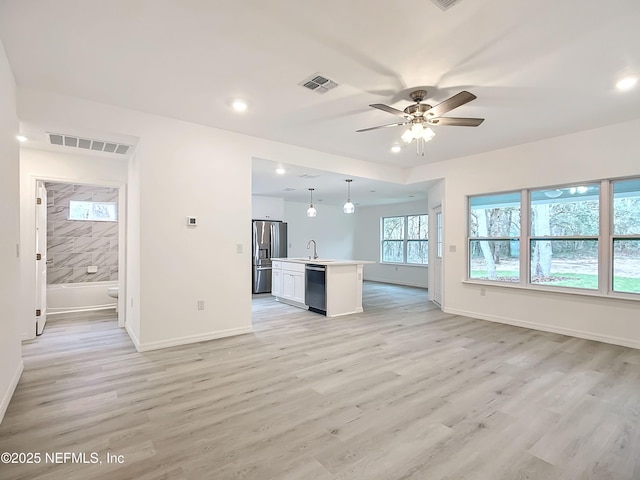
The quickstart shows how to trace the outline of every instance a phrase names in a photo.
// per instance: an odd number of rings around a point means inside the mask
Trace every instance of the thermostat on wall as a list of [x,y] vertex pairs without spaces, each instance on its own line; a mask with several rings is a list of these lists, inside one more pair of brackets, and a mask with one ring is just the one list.
[[186,225],[189,226],[197,226],[197,221],[196,217],[188,217],[190,216],[186,217]]

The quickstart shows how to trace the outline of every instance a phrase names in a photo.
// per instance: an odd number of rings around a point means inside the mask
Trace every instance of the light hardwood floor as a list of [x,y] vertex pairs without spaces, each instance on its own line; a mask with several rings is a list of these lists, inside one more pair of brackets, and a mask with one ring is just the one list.
[[[49,322],[44,335],[24,346],[25,371],[0,429],[0,452],[38,452],[43,456],[40,465],[0,465],[0,479],[123,479],[396,480],[640,479],[640,351],[605,344],[445,314],[428,302],[425,290],[365,282],[364,314],[332,319],[275,302],[269,295],[254,296],[254,333],[241,336],[146,353],[137,353],[114,317],[72,318]],[[97,453],[103,464],[45,463],[46,452]],[[106,464],[105,452],[123,456],[124,464]]]

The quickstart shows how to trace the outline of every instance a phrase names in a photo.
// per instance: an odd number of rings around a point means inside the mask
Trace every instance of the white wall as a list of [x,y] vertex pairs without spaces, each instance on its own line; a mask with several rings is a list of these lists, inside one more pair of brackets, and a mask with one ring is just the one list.
[[331,259],[361,259],[354,247],[354,238],[355,218],[358,214],[348,215],[343,212],[342,206],[325,205],[321,203],[313,203],[317,210],[317,216],[312,218],[306,216],[306,212],[309,207],[309,203],[285,202],[285,220],[288,224],[288,241],[289,245],[288,252],[288,257],[308,257],[311,253],[313,247],[307,249],[308,240],[314,239],[317,243],[317,253],[320,258]]
[[[533,187],[539,187],[640,174],[640,120],[632,121],[478,155],[414,170],[411,177],[416,181],[445,176],[443,221],[445,232],[444,265],[444,311],[473,317],[562,333],[640,348],[640,301],[632,301],[500,287],[486,287],[486,296],[481,296],[481,286],[463,283],[466,273],[466,195],[478,194]],[[455,252],[450,251],[451,246],[457,247]]]
[[20,277],[18,251],[19,241],[19,147],[15,136],[20,132],[16,110],[15,82],[2,45],[0,42],[0,96],[2,103],[0,110],[0,223],[2,227],[2,235],[0,235],[0,305],[2,309],[0,316],[0,423],[3,418],[21,374],[23,367],[21,353],[18,303],[16,301],[19,294]]
[[[74,153],[57,153],[25,148],[20,150],[20,213],[21,223],[20,240],[25,252],[35,252],[35,202],[36,180],[41,179],[64,182],[96,184],[125,188],[127,180],[127,161],[89,156],[68,149]],[[35,264],[33,255],[23,255],[20,262],[22,283],[20,307],[21,329],[21,338],[26,339],[35,338],[35,294]],[[126,220],[126,211],[122,201],[125,197],[121,193],[120,200],[121,222]],[[125,234],[121,232],[119,250],[122,250]],[[124,252],[119,252],[120,264],[124,263]]]
[[[127,250],[128,283],[126,305],[127,329],[139,349],[150,349],[204,340],[251,331],[251,272],[250,268],[251,242],[251,158],[256,157],[297,165],[322,166],[345,175],[404,181],[405,172],[400,168],[381,167],[361,161],[130,110],[20,87],[18,91],[19,116],[26,122],[41,125],[63,125],[100,132],[118,132],[138,139],[135,157],[129,168],[129,211]],[[320,255],[350,258],[352,239],[337,240],[339,246],[322,250],[324,237],[319,239]],[[185,216],[197,216],[200,224],[193,229],[185,226]],[[23,296],[31,295],[33,285],[27,281],[22,287]],[[309,230],[305,235],[304,247],[309,236],[324,233]],[[205,301],[205,310],[197,311],[197,300]],[[237,253],[239,244],[243,246],[243,253]]]
[[358,259],[375,261],[377,264],[367,264],[364,268],[364,279],[374,281],[428,288],[428,267],[423,266],[395,265],[380,263],[380,250],[381,246],[380,225],[380,217],[417,214],[428,214],[428,206],[426,201],[419,202],[411,202],[380,206],[363,207],[357,209],[354,250]]

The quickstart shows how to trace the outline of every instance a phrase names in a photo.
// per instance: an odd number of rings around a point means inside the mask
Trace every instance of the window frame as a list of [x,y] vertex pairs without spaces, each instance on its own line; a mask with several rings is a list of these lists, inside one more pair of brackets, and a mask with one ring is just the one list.
[[[471,236],[471,198],[476,197],[506,193],[512,193],[513,190],[466,195],[467,219],[466,266],[466,275],[463,283],[495,286],[502,287],[591,296],[606,298],[640,301],[640,293],[613,291],[614,240],[627,239],[640,241],[640,233],[636,235],[614,235],[613,225],[614,215],[614,190],[613,186],[615,182],[627,180],[640,180],[640,176],[628,176],[630,177],[613,178],[575,182],[558,185],[530,187],[520,190],[521,202],[520,258],[520,281],[516,283],[497,280],[478,279],[470,277],[471,256],[470,242]],[[569,240],[576,238],[581,239],[594,239],[598,241],[597,255],[598,289],[593,289],[539,284],[531,283],[531,241],[548,237],[531,236],[531,228],[530,195],[532,191],[544,189],[556,189],[569,188],[581,184],[599,184],[599,211],[598,234],[593,236],[554,237],[554,239]]]
[[[472,242],[493,241],[499,242],[504,241],[519,243],[519,254],[521,258],[522,248],[523,226],[523,215],[522,211],[523,207],[522,192],[518,190],[511,190],[501,192],[473,195],[467,195],[467,240],[466,244],[467,254],[467,262],[466,281],[490,282],[491,283],[513,285],[522,281],[523,271],[523,266],[520,258],[519,263],[518,278],[517,282],[512,281],[500,280],[480,279],[471,277],[472,268],[471,263],[471,246]],[[472,236],[472,231],[471,218],[472,208],[471,204],[474,197],[484,197],[496,195],[510,195],[519,194],[520,222],[520,230],[519,235],[507,236]]]
[[[429,265],[428,251],[429,247],[429,215],[426,213],[421,213],[417,214],[395,215],[384,216],[380,217],[380,263],[387,265],[400,265],[421,267],[425,267]],[[418,239],[408,238],[409,220],[410,217],[420,217],[425,216],[425,223],[427,230],[427,239]],[[394,218],[403,218],[403,230],[401,239],[385,239],[384,232],[384,227],[385,219],[391,219]],[[426,263],[410,263],[407,261],[408,253],[408,242],[417,242],[425,244],[425,251],[427,252]],[[384,247],[386,242],[402,242],[402,261],[384,261]]]

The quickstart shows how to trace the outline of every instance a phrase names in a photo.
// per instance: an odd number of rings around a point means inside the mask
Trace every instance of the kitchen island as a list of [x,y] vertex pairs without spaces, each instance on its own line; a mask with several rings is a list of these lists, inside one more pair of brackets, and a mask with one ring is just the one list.
[[311,259],[305,258],[272,258],[272,294],[278,301],[298,307],[312,310],[324,314],[328,317],[334,317],[363,312],[362,298],[363,265],[374,261],[349,260]]

